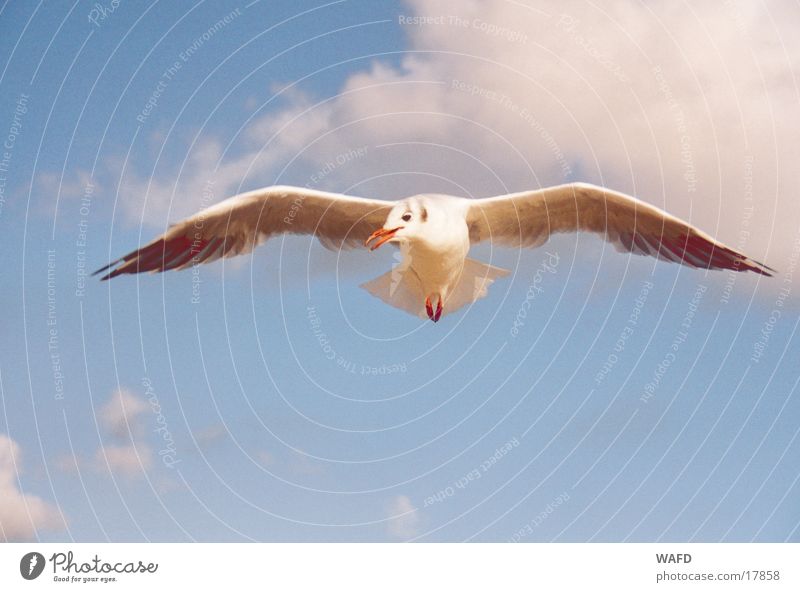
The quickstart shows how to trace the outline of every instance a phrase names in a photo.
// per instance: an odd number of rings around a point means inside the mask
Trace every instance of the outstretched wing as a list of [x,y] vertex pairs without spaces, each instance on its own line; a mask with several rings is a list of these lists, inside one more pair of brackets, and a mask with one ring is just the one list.
[[691,225],[653,206],[627,195],[589,184],[573,183],[530,192],[525,192],[472,201],[467,217],[471,241],[475,243],[487,240],[507,246],[536,247],[546,242],[553,233],[587,231],[599,234],[621,251],[653,256],[697,268],[747,270],[771,277],[774,270],[728,247]]
[[98,270],[95,274],[108,271],[101,279],[105,280],[124,274],[182,269],[197,264],[250,252],[257,245],[278,234],[304,234],[316,236],[328,248],[351,247],[363,242],[373,231],[384,223],[392,204],[381,200],[366,199],[287,186],[274,186],[234,196],[204,210],[174,225],[164,234],[153,241]]

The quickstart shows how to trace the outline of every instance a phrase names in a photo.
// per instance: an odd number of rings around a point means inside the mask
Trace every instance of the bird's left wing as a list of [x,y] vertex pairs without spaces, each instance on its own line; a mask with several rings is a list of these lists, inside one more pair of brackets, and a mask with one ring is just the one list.
[[392,206],[390,202],[373,199],[367,199],[288,186],[274,186],[234,196],[204,210],[170,227],[168,231],[150,243],[109,264],[95,273],[108,272],[101,279],[105,280],[123,274],[181,269],[197,264],[250,252],[255,246],[278,234],[304,234],[316,236],[328,248],[351,247],[361,243],[377,228],[383,224]]
[[593,232],[615,245],[618,250],[647,255],[693,267],[750,271],[769,276],[774,270],[722,244],[697,228],[655,207],[628,195],[584,183],[572,183],[539,190],[471,201],[466,218],[472,243],[488,240],[507,246],[536,247],[546,242],[551,234],[582,231]]

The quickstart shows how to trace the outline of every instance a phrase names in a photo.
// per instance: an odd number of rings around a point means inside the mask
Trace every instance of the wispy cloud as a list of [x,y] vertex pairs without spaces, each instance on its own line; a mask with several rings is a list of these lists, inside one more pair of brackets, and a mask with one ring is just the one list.
[[0,434],[0,539],[7,542],[29,540],[35,538],[39,530],[62,530],[65,525],[61,514],[56,507],[37,496],[23,493],[20,489],[18,483],[19,474],[22,469],[22,452],[19,445],[5,434]]
[[390,536],[404,540],[409,539],[417,535],[419,531],[420,519],[417,510],[413,505],[410,499],[404,495],[398,495],[391,499],[387,506],[387,516],[390,518],[387,523],[387,530]]
[[127,389],[122,388],[115,391],[107,402],[100,407],[97,414],[102,426],[116,437],[125,438],[141,429],[139,416],[148,409],[147,403]]
[[122,445],[106,444],[98,449],[95,456],[95,463],[98,468],[108,467],[112,472],[129,477],[139,476],[152,466],[152,451],[149,446],[142,444],[137,445],[133,444]]
[[206,450],[228,437],[229,433],[226,427],[223,423],[217,423],[199,429],[194,432],[194,436],[198,446],[201,450]]
[[145,426],[145,412],[151,409],[145,399],[124,388],[113,391],[109,399],[97,407],[96,413],[102,432],[102,442],[89,458],[77,456],[61,455],[55,459],[56,467],[64,472],[71,473],[84,469],[102,473],[110,473],[128,478],[140,477],[153,466],[154,455]]
[[119,202],[128,221],[137,224],[141,221],[161,229],[170,221],[174,221],[235,193],[251,189],[260,185],[276,182],[276,176],[284,165],[303,148],[328,130],[330,109],[309,110],[309,99],[300,92],[286,91],[284,96],[292,105],[265,115],[256,115],[246,127],[229,153],[224,154],[222,141],[209,135],[201,135],[189,148],[179,167],[163,165],[152,175],[144,176],[129,167],[121,180]]
[[100,471],[109,470],[113,473],[130,478],[141,476],[152,466],[153,453],[145,437],[145,430],[142,415],[149,409],[149,405],[143,398],[124,388],[120,388],[113,393],[107,402],[98,408],[97,413],[101,425],[110,435],[96,451],[93,461],[94,467]]

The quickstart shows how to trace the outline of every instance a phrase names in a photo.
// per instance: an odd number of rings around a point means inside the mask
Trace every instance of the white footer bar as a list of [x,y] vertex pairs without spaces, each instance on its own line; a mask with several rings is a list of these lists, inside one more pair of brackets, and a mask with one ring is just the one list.
[[226,586],[230,590],[259,588],[264,590],[301,591],[332,588],[350,591],[471,590],[656,590],[800,590],[800,544],[371,544],[59,544],[17,543],[0,545],[0,590],[48,589],[52,587],[76,590],[185,590],[189,586]]

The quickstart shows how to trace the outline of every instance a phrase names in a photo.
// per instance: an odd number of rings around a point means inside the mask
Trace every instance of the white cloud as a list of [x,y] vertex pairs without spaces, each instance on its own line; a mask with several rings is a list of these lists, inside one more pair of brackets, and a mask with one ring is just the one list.
[[92,455],[87,458],[62,455],[55,459],[55,467],[66,473],[74,473],[84,468],[101,473],[108,472],[129,478],[140,477],[153,466],[153,450],[146,440],[143,414],[150,409],[150,405],[142,398],[124,387],[113,392],[108,400],[97,407],[96,412],[101,428],[108,434]]
[[81,207],[79,200],[84,197],[92,199],[106,194],[106,188],[98,183],[97,179],[92,177],[89,171],[82,169],[78,169],[64,174],[45,171],[36,175],[33,189],[41,198],[36,206],[48,216],[53,216],[58,198],[59,207],[60,211],[75,211]]
[[199,448],[205,450],[210,448],[224,439],[228,437],[229,433],[224,423],[217,423],[199,429],[194,432],[195,439]]
[[329,112],[325,110],[313,110],[306,113],[310,106],[307,97],[290,89],[282,92],[292,105],[269,115],[255,117],[236,140],[236,145],[230,153],[223,155],[223,144],[218,139],[201,133],[198,140],[190,146],[179,168],[168,165],[158,166],[155,175],[141,176],[129,168],[123,178],[120,188],[119,202],[128,220],[137,224],[141,221],[159,228],[182,218],[235,193],[273,182],[280,167],[299,150],[327,130]]
[[302,451],[296,451],[294,450],[289,453],[287,460],[288,467],[295,475],[302,476],[315,476],[324,474],[326,472],[325,465],[319,461],[309,456]]
[[[396,66],[379,60],[343,82],[341,95],[310,110],[311,100],[294,89],[283,95],[292,105],[256,118],[235,143],[239,149],[220,160],[222,141],[207,136],[191,149],[182,170],[159,171],[151,180],[128,175],[123,203],[138,224],[145,194],[144,220],[159,227],[203,205],[203,186],[211,176],[215,201],[240,189],[251,189],[261,182],[287,181],[276,174],[296,157],[312,171],[335,156],[359,146],[369,146],[369,156],[346,164],[322,181],[319,188],[345,190],[356,183],[353,193],[397,197],[424,190],[481,196],[557,183],[570,179],[598,182],[635,194],[697,224],[724,241],[775,267],[784,266],[795,237],[800,204],[797,199],[800,116],[796,83],[800,70],[800,13],[790,4],[777,2],[688,5],[615,1],[598,4],[581,1],[522,3],[493,0],[473,3],[460,0],[407,0],[405,15],[440,17],[435,24],[405,27],[412,51]],[[288,180],[302,185],[302,175]]]
[[98,449],[95,456],[95,463],[99,470],[107,468],[113,472],[128,477],[134,477],[139,476],[152,465],[152,451],[148,446],[131,444],[125,445],[106,444]]
[[152,448],[144,442],[144,428],[142,416],[150,407],[146,401],[125,388],[120,388],[113,393],[108,401],[98,408],[97,413],[101,426],[110,433],[113,441],[106,441],[96,450],[92,465],[99,471],[109,470],[113,473],[131,478],[140,476],[152,466],[153,457]]
[[0,434],[0,540],[8,542],[34,539],[39,530],[60,530],[64,528],[64,521],[61,514],[56,507],[37,496],[23,493],[18,486],[18,475],[21,470],[22,453],[19,445],[5,434]]
[[114,392],[109,400],[99,408],[97,414],[102,426],[116,437],[121,438],[128,438],[130,434],[137,432],[140,428],[138,417],[149,408],[147,403],[127,389],[121,388]]
[[256,457],[261,466],[266,467],[273,466],[276,462],[275,456],[272,452],[265,450],[261,450],[257,452]]
[[[389,85],[354,95],[347,107],[352,117],[378,105],[384,113],[403,110],[440,111],[441,117],[402,117],[402,133],[378,120],[369,130],[378,143],[430,137],[431,122],[438,140],[472,152],[512,190],[564,181],[564,159],[576,179],[602,182],[639,195],[697,223],[728,242],[737,243],[747,209],[746,194],[752,183],[753,211],[746,249],[762,257],[776,223],[774,251],[785,258],[799,208],[792,189],[797,186],[797,137],[800,121],[793,75],[800,74],[800,43],[787,24],[800,25],[800,13],[779,5],[739,12],[733,2],[726,8],[710,4],[690,10],[670,4],[604,3],[596,8],[585,2],[538,2],[535,9],[504,1],[474,3],[412,1],[415,15],[459,15],[467,27],[447,24],[408,28],[414,49],[433,49],[436,53],[409,56],[397,72],[382,70],[351,78],[347,88],[416,79],[443,80],[444,86],[424,85],[425,93],[399,93]],[[466,161],[453,173],[454,179],[480,194],[504,191],[483,170],[484,182],[469,175]],[[525,43],[486,33],[485,23],[498,30],[524,33]],[[770,9],[784,31],[776,31],[766,13]]]
[[417,535],[419,530],[419,516],[416,509],[413,505],[408,497],[404,495],[397,495],[388,503],[387,512],[389,519],[387,523],[387,531],[393,537],[405,540],[413,537]]

